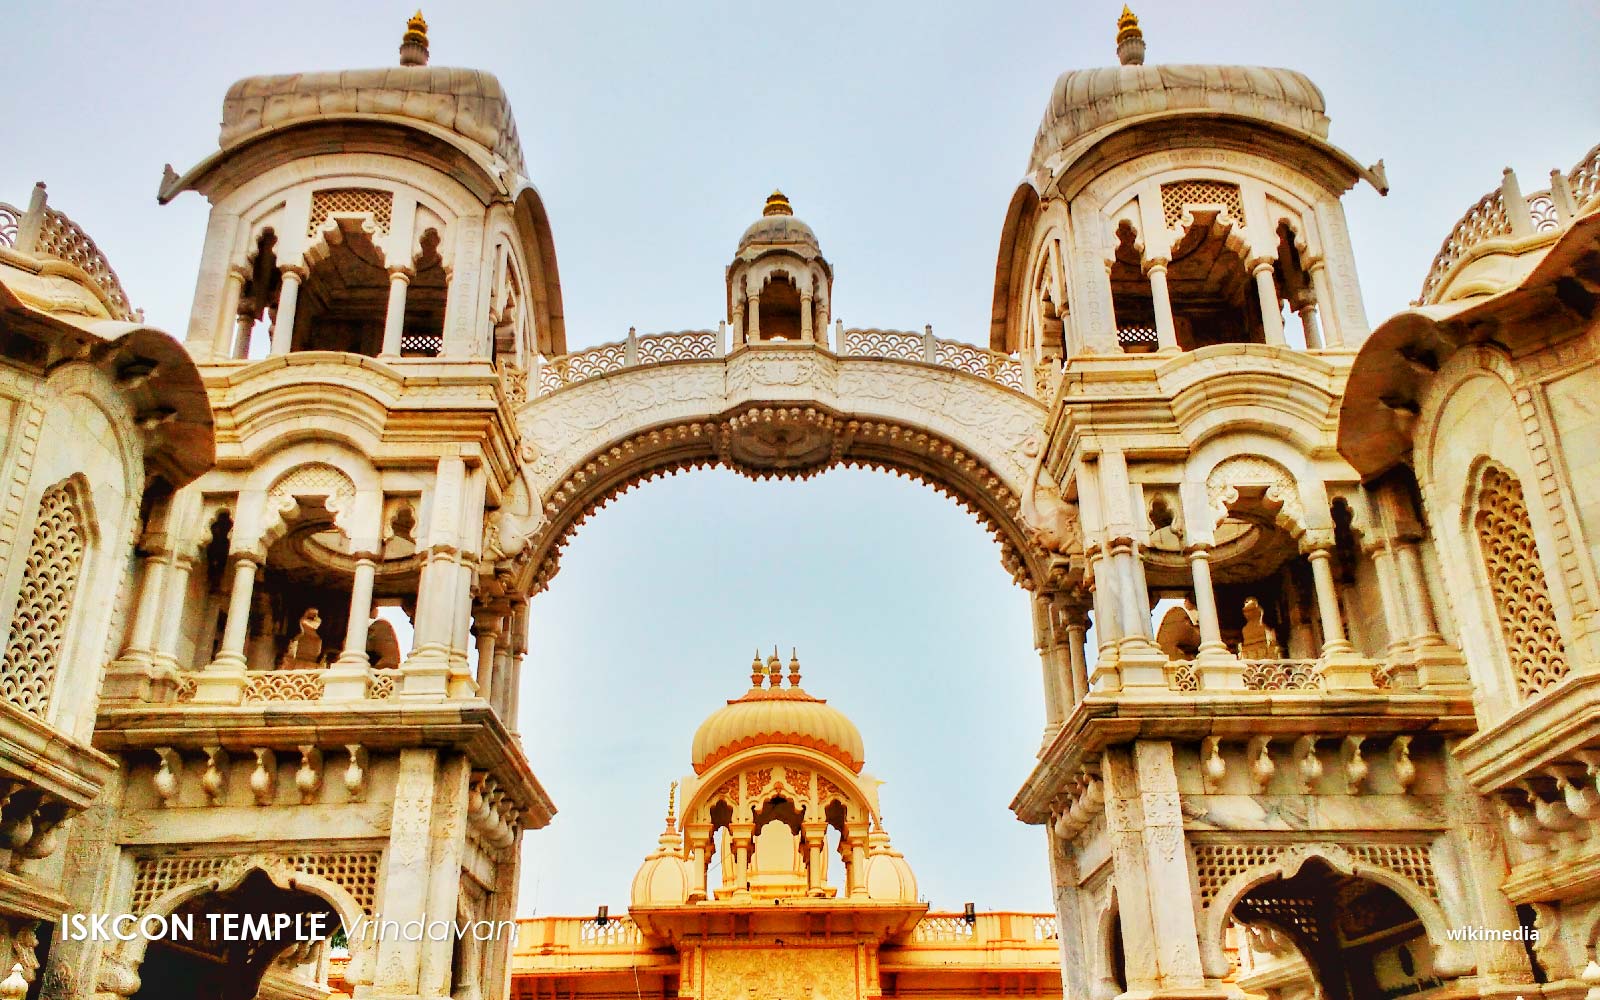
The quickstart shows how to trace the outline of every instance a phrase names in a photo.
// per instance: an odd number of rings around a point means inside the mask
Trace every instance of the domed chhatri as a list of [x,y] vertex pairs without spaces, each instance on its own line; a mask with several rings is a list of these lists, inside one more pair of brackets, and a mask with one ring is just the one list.
[[[827,901],[878,908],[884,934],[907,932],[925,906],[918,903],[915,876],[884,830],[877,792],[879,781],[861,772],[864,752],[860,733],[843,713],[801,689],[799,657],[791,655],[785,687],[784,666],[776,650],[764,662],[758,652],[751,666],[751,689],[714,712],[698,729],[693,744],[693,774],[673,786],[664,830],[634,879],[631,896],[634,918],[653,937],[671,938],[676,918],[663,911],[694,904],[726,903],[735,908],[774,900]],[[676,791],[682,789],[681,820],[676,809]],[[830,866],[843,876],[830,879]]]
[[803,246],[815,251],[820,251],[818,240],[810,226],[794,215],[791,203],[781,190],[775,190],[767,199],[763,209],[762,217],[748,227],[741,236],[738,247],[740,253],[757,246]]
[[776,649],[763,666],[759,650],[751,664],[751,688],[742,697],[730,700],[702,723],[693,739],[692,758],[695,774],[702,774],[719,762],[736,753],[758,746],[785,745],[804,747],[825,754],[858,774],[864,763],[863,741],[857,728],[846,715],[800,688],[800,663],[794,654],[789,661],[788,687],[783,687],[783,670]]

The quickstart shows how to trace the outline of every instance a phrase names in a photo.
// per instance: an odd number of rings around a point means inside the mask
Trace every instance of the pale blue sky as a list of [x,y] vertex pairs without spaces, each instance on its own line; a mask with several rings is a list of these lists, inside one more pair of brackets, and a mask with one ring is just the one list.
[[[512,98],[530,170],[551,214],[573,347],[649,331],[714,326],[722,310],[722,272],[738,236],[774,185],[784,188],[836,267],[835,313],[849,325],[919,327],[978,343],[985,339],[999,230],[1054,77],[1069,68],[1111,64],[1117,2],[666,4],[429,4],[434,63],[496,72]],[[655,843],[667,782],[687,769],[689,740],[701,717],[742,689],[754,645],[799,645],[808,687],[858,720],[892,833],[937,907],[1049,908],[1042,832],[1020,826],[1004,808],[1030,767],[1043,720],[1024,595],[1006,580],[993,541],[945,497],[882,474],[837,471],[805,484],[753,484],[726,472],[704,472],[647,486],[598,514],[577,535],[550,592],[536,600],[521,724],[532,762],[562,810],[551,829],[527,837],[523,911],[590,913],[602,901],[620,910],[636,863]],[[1600,38],[1600,6],[1593,3],[1240,3],[1140,2],[1151,62],[1231,62],[1288,66],[1309,73],[1328,97],[1333,141],[1365,163],[1385,157],[1394,191],[1385,199],[1362,187],[1346,198],[1369,315],[1375,323],[1413,298],[1449,226],[1512,165],[1530,192],[1600,139],[1600,99],[1591,62]],[[98,241],[152,323],[184,329],[208,205],[193,193],[162,209],[153,198],[164,161],[184,170],[214,148],[222,92],[241,75],[394,64],[406,4],[283,0],[271,5],[36,4],[7,12],[10,42],[0,95],[0,200],[23,204],[35,179]]]

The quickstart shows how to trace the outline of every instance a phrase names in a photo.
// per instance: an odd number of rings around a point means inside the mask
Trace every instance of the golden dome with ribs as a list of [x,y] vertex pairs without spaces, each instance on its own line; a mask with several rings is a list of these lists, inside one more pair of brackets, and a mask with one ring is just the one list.
[[752,664],[752,688],[710,715],[698,728],[691,747],[695,774],[701,774],[723,759],[750,748],[760,746],[798,746],[824,754],[859,774],[864,762],[864,748],[859,730],[843,713],[800,688],[800,666],[796,656],[789,661],[789,686],[782,687],[782,667],[775,650],[764,666],[758,653]]

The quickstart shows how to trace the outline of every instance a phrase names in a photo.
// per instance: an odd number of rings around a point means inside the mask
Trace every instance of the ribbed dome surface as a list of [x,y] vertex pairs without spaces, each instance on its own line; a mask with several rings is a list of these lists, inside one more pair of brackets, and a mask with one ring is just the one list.
[[693,766],[697,774],[730,755],[751,747],[765,745],[785,745],[805,747],[828,755],[858,773],[864,763],[864,748],[858,728],[843,713],[795,686],[784,688],[752,688],[741,698],[732,700],[709,716],[696,731],[692,747]]
[[1029,173],[1042,167],[1081,138],[1114,121],[1178,112],[1211,112],[1254,118],[1321,139],[1327,139],[1329,122],[1322,93],[1305,74],[1285,69],[1241,66],[1196,65],[1127,65],[1065,72],[1057,79],[1034,144]]
[[792,215],[768,215],[758,220],[746,229],[737,245],[740,251],[755,245],[803,245],[815,249],[819,248],[817,237],[809,225]]

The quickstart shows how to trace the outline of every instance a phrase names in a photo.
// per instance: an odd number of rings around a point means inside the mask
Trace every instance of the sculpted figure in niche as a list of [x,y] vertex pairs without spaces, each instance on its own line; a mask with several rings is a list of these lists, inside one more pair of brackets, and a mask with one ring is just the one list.
[[376,618],[369,625],[366,642],[366,652],[373,667],[380,669],[390,669],[400,666],[401,654],[397,636],[392,624],[384,618]]
[[1182,605],[1170,608],[1163,617],[1157,632],[1156,641],[1170,661],[1191,659],[1197,654],[1201,639],[1198,624],[1198,614],[1191,599],[1186,598]]
[[1263,611],[1256,599],[1252,597],[1246,599],[1242,608],[1245,620],[1237,653],[1242,659],[1260,660],[1281,658],[1282,655],[1275,630],[1263,622]]
[[311,607],[301,616],[299,632],[291,639],[279,664],[279,669],[307,669],[321,666],[323,642],[317,630],[321,625],[320,611],[315,607]]

